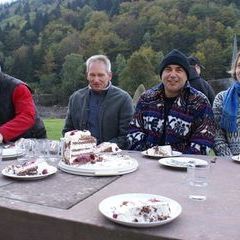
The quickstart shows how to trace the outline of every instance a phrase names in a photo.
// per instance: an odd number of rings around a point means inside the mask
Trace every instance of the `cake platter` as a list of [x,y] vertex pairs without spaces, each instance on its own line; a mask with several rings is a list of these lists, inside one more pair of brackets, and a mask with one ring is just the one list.
[[88,163],[79,165],[75,164],[76,165],[69,165],[62,161],[60,161],[58,167],[63,171],[72,174],[88,176],[108,176],[121,175],[133,172],[134,171],[138,168],[138,164],[137,160],[126,155],[111,155],[105,154],[107,155],[102,155],[104,161],[100,161],[93,164],[92,163]]
[[[99,206],[99,210],[105,217],[114,222],[120,224],[132,227],[136,227],[140,228],[151,227],[162,225],[171,222],[175,219],[181,214],[182,210],[182,208],[180,204],[174,200],[169,198],[158,195],[138,193],[131,193],[127,194],[122,194],[109,197],[100,202]],[[132,221],[131,215],[127,215],[127,216],[128,217],[123,220],[118,219],[116,215],[116,213],[121,206],[128,201],[132,203],[139,201],[145,202],[150,200],[162,202],[166,202],[168,205],[170,210],[169,217],[164,220],[160,220],[151,222],[138,222]]]

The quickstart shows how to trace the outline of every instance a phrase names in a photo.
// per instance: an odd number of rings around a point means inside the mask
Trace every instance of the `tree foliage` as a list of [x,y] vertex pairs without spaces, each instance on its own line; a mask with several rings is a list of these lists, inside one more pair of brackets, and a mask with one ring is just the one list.
[[79,54],[70,54],[65,57],[65,61],[63,65],[61,83],[61,92],[63,99],[65,96],[65,99],[70,95],[76,90],[85,86],[86,85],[85,74],[85,67],[84,63],[83,56]]
[[120,86],[133,95],[137,87],[142,83],[147,89],[160,81],[158,74],[158,66],[164,55],[174,48],[181,50],[187,55],[196,54],[206,67],[203,74],[206,79],[213,79],[229,77],[228,72],[231,62],[233,38],[235,34],[240,39],[240,0],[141,0],[137,1],[125,0],[20,0],[0,6],[0,63],[4,71],[27,82],[40,93],[51,93],[58,101],[66,102],[73,91],[88,84],[85,78],[85,60],[93,54],[106,54],[112,62],[113,78],[113,83]]
[[119,79],[119,84],[122,88],[127,90],[131,95],[133,95],[140,84],[142,84],[147,88],[151,87],[157,83],[159,82],[159,78],[157,74],[155,74],[154,67],[152,64],[152,62],[155,57],[152,52],[149,51],[149,55],[143,53],[148,51],[148,49],[141,49],[140,50],[140,51],[136,52],[133,53],[130,57],[125,68],[124,69],[120,74]]

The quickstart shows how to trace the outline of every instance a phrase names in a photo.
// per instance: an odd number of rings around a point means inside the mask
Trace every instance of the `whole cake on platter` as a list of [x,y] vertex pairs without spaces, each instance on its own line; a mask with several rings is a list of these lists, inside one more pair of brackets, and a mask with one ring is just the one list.
[[83,131],[78,130],[74,130],[72,131],[66,132],[64,136],[63,151],[63,160],[65,163],[70,165],[75,163],[76,162],[78,157],[82,154],[93,153],[95,147],[97,142],[95,137],[91,136],[90,132],[85,130]]
[[113,209],[113,213],[112,217],[121,221],[130,222],[148,223],[162,221],[167,219],[170,218],[170,214],[171,212],[170,207],[168,202],[155,199],[150,199],[146,201],[123,201],[118,207]]

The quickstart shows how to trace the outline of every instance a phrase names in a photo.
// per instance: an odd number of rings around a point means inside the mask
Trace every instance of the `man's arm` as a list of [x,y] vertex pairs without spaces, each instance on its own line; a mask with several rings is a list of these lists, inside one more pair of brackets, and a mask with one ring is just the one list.
[[185,154],[196,154],[207,155],[213,147],[214,142],[215,128],[215,124],[214,117],[212,109],[210,105],[207,101],[207,98],[205,102],[206,103],[200,104],[200,106],[197,110],[197,115],[194,119],[192,123],[192,134],[189,140],[189,144],[188,147],[184,151]]
[[111,139],[110,142],[114,142],[117,143],[120,148],[125,149],[127,148],[127,135],[129,124],[132,119],[133,114],[134,110],[132,99],[130,96],[131,95],[126,95],[126,97],[122,105],[121,106],[119,116],[119,136],[116,138]]
[[12,96],[12,100],[14,107],[15,111],[15,115],[13,119],[10,120],[4,124],[0,126],[0,133],[3,137],[3,141],[6,142],[10,141],[21,135],[31,128],[32,128],[35,122],[35,108],[31,92],[30,91],[24,84],[19,84],[15,89]]
[[70,97],[68,105],[68,108],[65,120],[64,126],[62,132],[63,137],[65,133],[69,131],[74,130],[73,124],[72,121],[71,112],[72,106],[71,108],[72,102],[72,97]]
[[143,100],[141,96],[137,104],[135,112],[133,116],[133,118],[129,125],[129,128],[127,138],[129,143],[129,147],[127,147],[131,150],[136,150],[140,151],[145,150],[149,147],[146,146],[146,136],[144,128],[144,121],[142,113],[142,102]]

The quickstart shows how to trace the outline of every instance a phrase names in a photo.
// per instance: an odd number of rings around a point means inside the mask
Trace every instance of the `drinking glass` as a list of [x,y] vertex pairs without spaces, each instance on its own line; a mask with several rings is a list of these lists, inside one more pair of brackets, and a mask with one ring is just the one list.
[[17,160],[20,164],[21,163],[28,161],[28,156],[29,156],[28,152],[27,143],[28,139],[23,138],[19,139],[19,140],[15,142],[15,146],[17,151]]
[[189,198],[195,200],[199,200],[201,201],[206,200],[207,196],[207,192],[209,181],[209,164],[206,160],[205,164],[201,163],[200,165],[196,160],[192,160],[188,162],[187,171],[187,178],[189,190]]
[[48,140],[46,139],[35,139],[34,142],[35,146],[35,150],[33,151],[36,156],[37,160],[38,159],[46,160],[48,157]]
[[54,140],[48,140],[48,153],[47,162],[52,165],[57,166],[58,163],[61,157],[61,146],[60,141]]

